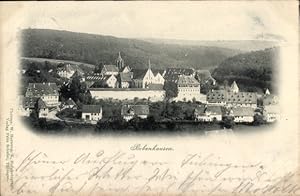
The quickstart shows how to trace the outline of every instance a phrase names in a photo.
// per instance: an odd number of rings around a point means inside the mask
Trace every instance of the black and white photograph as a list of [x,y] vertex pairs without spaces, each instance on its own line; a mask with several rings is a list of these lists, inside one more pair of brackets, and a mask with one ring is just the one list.
[[[73,18],[64,18],[60,15],[50,17],[38,11],[29,20],[28,28],[20,29],[20,76],[21,80],[20,95],[20,114],[27,125],[42,132],[54,132],[59,133],[80,132],[113,133],[146,133],[177,133],[188,132],[204,134],[211,132],[224,132],[250,130],[272,127],[280,118],[279,94],[277,82],[280,46],[286,42],[284,37],[268,28],[272,21],[249,11],[229,14],[224,19],[230,20],[239,13],[243,19],[234,24],[225,23],[213,17],[210,25],[204,20],[193,20],[198,14],[197,10],[193,9],[186,13],[187,9],[171,10],[164,10],[165,4],[158,13],[162,16],[161,20],[153,21],[155,16],[150,12],[146,14],[140,9],[125,8],[121,10],[115,7],[102,13],[89,12],[83,21],[73,24]],[[210,9],[200,14],[204,18],[215,10]],[[228,29],[221,34],[213,29]],[[240,31],[236,32],[239,27],[245,27]],[[176,11],[183,12],[175,16]],[[86,13],[77,12],[80,16]]]
[[0,131],[1,166],[0,195],[11,196],[164,196],[240,196],[295,196],[300,194],[299,139],[300,116],[299,97],[299,1],[205,1],[132,1],[0,2]]

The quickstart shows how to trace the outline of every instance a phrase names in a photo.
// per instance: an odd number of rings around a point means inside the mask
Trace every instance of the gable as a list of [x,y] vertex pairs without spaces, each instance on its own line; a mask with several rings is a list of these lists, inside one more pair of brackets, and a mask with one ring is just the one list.
[[152,71],[150,70],[152,69],[148,69],[144,76],[143,80],[150,80],[154,79],[154,75]]

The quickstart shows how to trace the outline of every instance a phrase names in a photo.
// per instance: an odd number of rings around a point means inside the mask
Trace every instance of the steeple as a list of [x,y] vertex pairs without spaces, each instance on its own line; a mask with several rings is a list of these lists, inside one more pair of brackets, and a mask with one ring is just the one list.
[[148,69],[151,69],[151,63],[149,58],[148,63]]
[[120,51],[118,54],[118,57],[116,61],[116,64],[119,70],[122,70],[124,67],[124,62],[121,56]]

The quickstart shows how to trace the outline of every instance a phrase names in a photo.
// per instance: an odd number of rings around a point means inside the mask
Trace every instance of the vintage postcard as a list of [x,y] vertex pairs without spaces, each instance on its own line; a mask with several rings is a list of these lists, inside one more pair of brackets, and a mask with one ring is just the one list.
[[1,195],[39,196],[46,195],[50,196],[149,195],[300,195],[299,139],[299,10],[298,1],[117,1],[99,2],[0,2],[0,62],[1,171]]

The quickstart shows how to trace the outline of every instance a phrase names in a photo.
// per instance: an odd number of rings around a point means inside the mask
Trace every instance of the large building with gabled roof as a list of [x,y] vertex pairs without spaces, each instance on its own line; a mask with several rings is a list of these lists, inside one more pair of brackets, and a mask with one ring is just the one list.
[[29,83],[25,94],[25,97],[33,98],[33,97],[37,98],[41,98],[45,103],[47,107],[55,107],[59,105],[59,95],[58,88],[56,84],[57,83]]
[[174,98],[175,101],[193,101],[193,100],[202,102],[206,102],[206,96],[201,94],[200,91],[200,84],[194,77],[194,76],[179,75],[178,77],[179,78],[174,81],[177,85],[178,93],[177,97]]
[[240,92],[236,82],[235,83],[234,81],[229,90],[223,90],[225,89],[217,90],[211,90],[207,95],[207,102],[212,105],[226,105],[232,107],[249,107],[256,108],[257,106],[257,94],[253,92]]
[[149,88],[149,85],[152,84],[159,84],[164,85],[165,80],[162,75],[164,72],[164,70],[155,70],[151,68],[151,64],[149,59],[148,65],[148,69],[143,69],[137,70],[139,69],[133,70],[133,76],[134,86],[137,88]]

